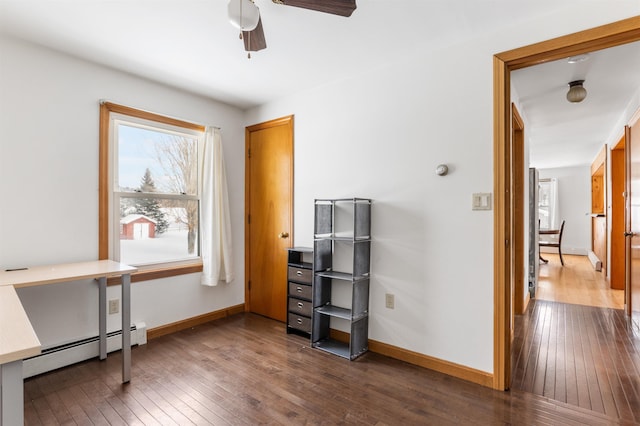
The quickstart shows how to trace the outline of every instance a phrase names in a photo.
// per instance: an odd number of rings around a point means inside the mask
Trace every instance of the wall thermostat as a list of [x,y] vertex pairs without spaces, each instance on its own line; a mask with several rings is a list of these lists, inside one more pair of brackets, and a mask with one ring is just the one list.
[[437,166],[436,170],[436,174],[439,176],[443,176],[447,175],[448,171],[449,170],[447,165],[443,164],[441,164]]

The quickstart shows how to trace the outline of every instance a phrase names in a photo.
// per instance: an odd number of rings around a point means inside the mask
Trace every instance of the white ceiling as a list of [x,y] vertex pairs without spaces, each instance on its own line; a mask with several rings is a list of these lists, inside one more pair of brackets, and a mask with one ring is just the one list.
[[[584,0],[540,0],[527,2],[508,0],[466,1],[438,0],[358,0],[358,9],[348,18],[274,4],[269,0],[254,0],[260,8],[268,49],[253,54],[248,60],[236,30],[226,21],[227,0],[0,0],[0,32],[147,78],[222,101],[245,109],[336,80],[347,78],[428,50],[458,43],[505,25],[516,25],[520,22],[580,6]],[[519,71],[515,76],[516,88],[522,99],[523,114],[527,115],[533,150],[531,157],[542,168],[546,158],[573,163],[578,162],[576,139],[591,144],[603,144],[602,132],[608,132],[632,95],[629,84],[639,87],[640,54],[636,51],[634,63],[630,67],[612,66],[608,57],[588,61],[585,86],[589,92],[586,102],[570,106],[564,99],[564,87],[577,71],[560,64],[547,64]],[[590,162],[594,154],[588,153],[579,158],[582,163]],[[559,155],[560,149],[566,147],[569,156]],[[613,78],[610,72],[627,70]],[[555,154],[549,156],[550,146]]]
[[[584,61],[573,64],[564,59],[515,71],[510,75],[519,97],[522,110],[528,121],[525,133],[532,143],[530,162],[533,167],[546,168],[590,164],[612,133],[619,132],[622,136],[623,129],[618,123],[632,98],[640,87],[640,42],[590,53]],[[575,80],[585,80],[584,86],[587,91],[586,100],[571,105],[566,99],[568,83]]]

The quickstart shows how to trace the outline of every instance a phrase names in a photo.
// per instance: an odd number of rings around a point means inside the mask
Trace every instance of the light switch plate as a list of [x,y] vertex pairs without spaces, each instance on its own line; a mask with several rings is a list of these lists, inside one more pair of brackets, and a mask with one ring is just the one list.
[[472,210],[492,210],[492,193],[472,193]]

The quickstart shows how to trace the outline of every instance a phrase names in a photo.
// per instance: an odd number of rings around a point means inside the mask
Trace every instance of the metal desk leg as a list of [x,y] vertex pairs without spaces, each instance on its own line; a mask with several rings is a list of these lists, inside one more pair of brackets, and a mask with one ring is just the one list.
[[122,277],[122,294],[121,292],[122,306],[122,375],[123,383],[127,383],[130,381],[131,373],[131,320],[130,281],[130,274],[124,274]]
[[99,359],[103,360],[107,358],[106,332],[107,328],[106,296],[106,277],[97,278],[99,289]]
[[0,426],[24,425],[24,401],[23,396],[24,392],[22,360],[19,360],[4,364],[0,364]]

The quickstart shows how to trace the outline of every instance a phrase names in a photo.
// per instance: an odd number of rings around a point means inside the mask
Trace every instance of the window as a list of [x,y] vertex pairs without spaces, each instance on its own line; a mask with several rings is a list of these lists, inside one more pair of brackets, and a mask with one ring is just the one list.
[[101,108],[100,159],[100,259],[111,259],[136,266],[142,271],[168,271],[165,276],[197,271],[200,266],[199,206],[200,202],[199,162],[205,127],[110,103],[102,103]]
[[558,198],[557,179],[540,179],[539,184],[539,193],[538,206],[540,225],[540,229],[546,230],[551,229],[558,229],[559,224],[558,223]]

